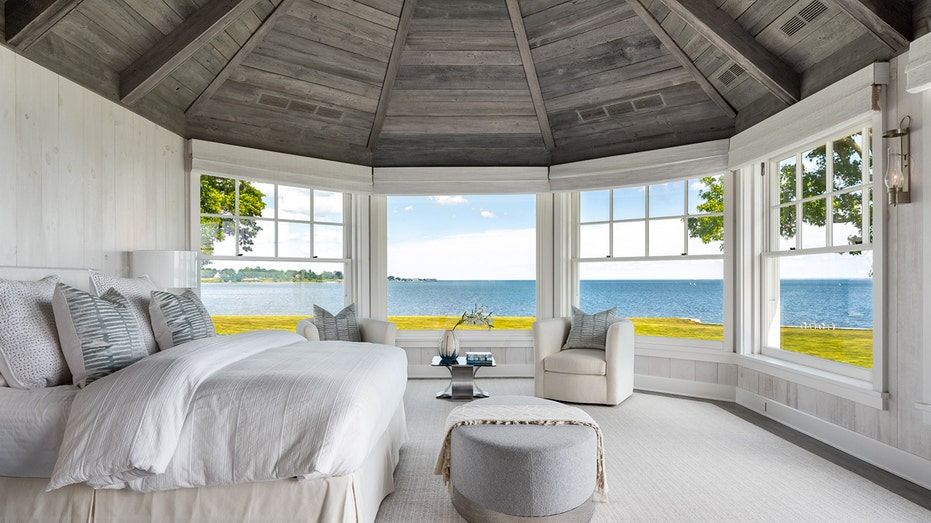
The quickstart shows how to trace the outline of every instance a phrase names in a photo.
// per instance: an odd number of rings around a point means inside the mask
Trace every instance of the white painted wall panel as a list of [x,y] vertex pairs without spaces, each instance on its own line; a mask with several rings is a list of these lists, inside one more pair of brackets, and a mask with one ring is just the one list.
[[93,267],[120,274],[125,268],[126,252],[138,249],[188,249],[186,174],[184,168],[183,139],[0,46],[0,224],[0,265],[48,267]]

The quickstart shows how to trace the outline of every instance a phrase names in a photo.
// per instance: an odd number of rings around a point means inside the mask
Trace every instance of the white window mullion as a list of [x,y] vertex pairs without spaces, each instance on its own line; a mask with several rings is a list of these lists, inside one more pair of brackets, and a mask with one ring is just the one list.
[[834,141],[829,141],[826,146],[825,155],[825,213],[826,211],[825,222],[826,246],[833,246],[833,202],[835,194],[833,183],[833,149]]

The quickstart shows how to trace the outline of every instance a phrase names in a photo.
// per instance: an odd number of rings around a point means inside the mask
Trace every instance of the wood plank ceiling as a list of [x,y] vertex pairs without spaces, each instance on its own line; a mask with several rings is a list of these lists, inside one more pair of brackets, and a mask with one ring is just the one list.
[[913,13],[924,0],[379,0],[5,0],[0,18],[4,43],[19,53],[186,137],[376,166],[546,165],[726,138],[875,60],[885,60],[905,50],[912,37]]

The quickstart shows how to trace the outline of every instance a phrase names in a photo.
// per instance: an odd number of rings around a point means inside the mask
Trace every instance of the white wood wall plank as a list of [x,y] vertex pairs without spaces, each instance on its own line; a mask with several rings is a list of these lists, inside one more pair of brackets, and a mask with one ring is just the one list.
[[42,214],[42,178],[45,173],[43,166],[43,142],[48,141],[44,136],[44,128],[51,125],[42,109],[47,107],[50,100],[42,96],[48,89],[47,85],[54,80],[45,70],[23,58],[17,57],[15,63],[16,90],[17,150],[17,183],[15,204],[18,218],[17,237],[17,265],[38,266],[51,256],[45,256],[45,232]]
[[103,226],[102,174],[105,160],[102,130],[103,99],[85,89],[83,98],[82,113],[82,140],[84,155],[84,174],[82,178],[83,204],[83,226],[84,262],[77,266],[101,269],[105,266],[104,259],[104,246],[105,230]]
[[12,266],[16,264],[17,242],[17,216],[15,202],[17,198],[17,144],[16,135],[17,113],[16,109],[15,54],[0,47],[0,194],[4,195],[4,205],[0,205],[0,223],[5,224],[0,229],[0,264]]
[[102,220],[101,224],[104,262],[100,269],[113,273],[118,272],[122,266],[117,245],[117,194],[116,178],[118,153],[116,136],[119,131],[116,115],[118,110],[114,105],[105,102],[101,108],[101,155],[103,159],[101,166],[101,178],[100,183],[102,211]]
[[83,123],[84,89],[71,81],[61,79],[59,83],[59,103],[58,107],[60,164],[58,172],[56,213],[46,211],[42,214],[55,217],[59,241],[59,254],[58,265],[68,267],[82,267],[85,261],[85,225],[83,213],[87,207],[84,198],[83,188],[86,171],[84,156],[85,150],[83,136],[84,127]]

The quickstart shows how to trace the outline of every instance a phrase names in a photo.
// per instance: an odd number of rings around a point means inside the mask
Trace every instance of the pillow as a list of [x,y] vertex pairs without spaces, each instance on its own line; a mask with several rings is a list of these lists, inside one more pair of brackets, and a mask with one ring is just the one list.
[[616,318],[616,307],[590,315],[573,306],[571,321],[570,332],[566,342],[562,349],[588,348],[605,349],[607,330]]
[[319,332],[320,340],[335,340],[361,342],[361,336],[355,313],[354,304],[350,304],[334,316],[333,314],[315,304],[314,307],[314,317],[313,321]]
[[67,365],[59,345],[51,303],[53,291],[60,278],[56,275],[50,275],[38,281],[20,281],[0,279],[0,372],[11,387],[24,389],[56,386],[71,382]]
[[154,335],[149,313],[149,304],[151,297],[151,292],[158,289],[148,276],[143,276],[136,278],[124,278],[110,275],[94,270],[90,270],[91,293],[95,296],[101,296],[110,289],[114,289],[128,300],[130,304],[130,309],[139,325],[148,355],[158,351],[158,345]]
[[4,376],[0,375],[0,387],[9,387],[6,381],[3,377]]
[[183,343],[198,339],[216,336],[211,317],[197,295],[190,290],[186,290],[183,294],[179,295],[164,291],[152,291],[149,308],[154,334],[160,350],[165,350]]
[[64,355],[72,374],[74,384],[81,387],[130,365],[148,355],[140,327],[132,311],[130,301],[114,289],[109,289],[100,298],[59,282],[53,294],[52,305]]

